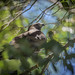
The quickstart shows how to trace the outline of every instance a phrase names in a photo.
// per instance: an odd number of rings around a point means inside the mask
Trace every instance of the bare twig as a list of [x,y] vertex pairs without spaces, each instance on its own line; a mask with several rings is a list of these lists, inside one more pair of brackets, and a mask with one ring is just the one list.
[[31,9],[34,4],[35,4],[37,0],[35,0],[32,4],[27,10],[23,11],[22,11],[16,16],[8,22],[3,25],[2,26],[0,30],[1,33],[2,31],[3,30],[8,27],[11,22],[12,22],[22,14],[27,11]]
[[45,13],[43,13],[40,18],[39,18],[37,22],[38,22],[43,18],[44,14]]
[[[58,4],[56,4],[52,7],[50,9],[51,11],[54,7],[55,6]],[[49,15],[51,14],[47,14],[45,11],[44,14]],[[44,10],[42,10],[39,8],[42,12]]]
[[57,5],[55,4],[59,1],[56,1],[56,2],[41,12],[31,23],[28,24],[31,24],[37,20],[42,14],[43,12],[44,14],[46,10],[47,11],[49,9],[50,9],[55,5]]
[[36,21],[42,14],[43,12],[37,16],[30,24],[29,22],[29,25]]
[[52,15],[56,14],[60,9],[60,7],[56,12],[52,13]]

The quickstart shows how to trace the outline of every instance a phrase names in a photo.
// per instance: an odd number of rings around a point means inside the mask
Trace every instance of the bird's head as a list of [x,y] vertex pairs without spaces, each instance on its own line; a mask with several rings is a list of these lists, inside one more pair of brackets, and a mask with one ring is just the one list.
[[36,29],[41,30],[42,27],[46,25],[43,24],[41,23],[36,23],[32,25],[31,25],[28,30],[35,28]]

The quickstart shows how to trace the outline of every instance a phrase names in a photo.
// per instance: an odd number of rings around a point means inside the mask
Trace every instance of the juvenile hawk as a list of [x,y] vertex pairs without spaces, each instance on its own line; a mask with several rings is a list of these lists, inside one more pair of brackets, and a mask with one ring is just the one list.
[[13,39],[11,43],[13,45],[19,47],[17,45],[20,43],[18,41],[21,39],[25,40],[24,39],[29,41],[29,42],[31,46],[31,47],[35,49],[36,47],[38,49],[46,40],[46,36],[41,32],[41,28],[45,25],[40,23],[36,23],[32,25],[31,25],[26,32],[21,34]]

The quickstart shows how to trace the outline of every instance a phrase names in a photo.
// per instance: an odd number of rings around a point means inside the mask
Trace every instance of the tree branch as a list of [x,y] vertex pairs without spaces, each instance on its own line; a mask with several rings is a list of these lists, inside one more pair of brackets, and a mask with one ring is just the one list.
[[28,75],[29,73],[39,67],[38,66],[36,63],[36,65],[27,70],[20,74],[21,75]]
[[45,59],[49,60],[46,65],[45,64],[40,74],[40,75],[44,75],[43,74],[50,60],[51,58],[52,60],[53,54],[50,55]]
[[55,5],[57,5],[55,4],[59,1],[57,1],[50,6],[41,12],[31,23],[28,24],[31,24],[37,20],[42,14],[43,12],[44,14],[46,10],[47,11],[49,9],[50,9]]
[[53,15],[57,13],[60,9],[59,7],[56,12],[55,10],[54,14],[53,12],[52,15]]
[[66,43],[64,47],[66,48],[70,46],[71,46],[72,43],[75,43],[75,38],[73,39],[68,41],[68,43]]
[[3,27],[0,28],[0,32],[1,32],[8,27],[11,22],[12,22],[22,14],[26,12],[31,9],[34,4],[35,4],[37,0],[35,0],[32,4],[28,9],[24,11],[20,11],[20,13],[8,22],[1,26]]

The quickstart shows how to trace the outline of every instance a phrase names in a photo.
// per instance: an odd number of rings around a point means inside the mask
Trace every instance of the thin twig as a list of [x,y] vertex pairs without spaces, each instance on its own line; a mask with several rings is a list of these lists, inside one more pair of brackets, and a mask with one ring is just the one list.
[[[49,9],[51,10],[55,7],[54,6]],[[47,14],[45,11],[44,14],[49,15],[51,14]],[[42,12],[43,10],[39,8]],[[57,5],[57,4],[56,3],[56,5]]]
[[54,4],[55,6],[58,1],[56,1],[56,2],[41,12],[31,23],[28,24],[31,24],[37,20],[42,14],[43,13],[54,6]]
[[60,9],[60,7],[58,10],[51,14],[53,15],[57,13]]
[[43,18],[44,14],[44,12],[40,18],[39,18],[37,22],[38,22]]
[[62,21],[65,17],[68,12],[66,10],[66,12],[62,18],[57,20],[61,21],[59,22],[63,22]]

